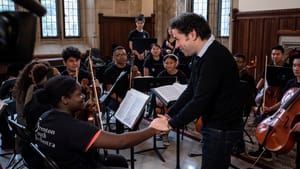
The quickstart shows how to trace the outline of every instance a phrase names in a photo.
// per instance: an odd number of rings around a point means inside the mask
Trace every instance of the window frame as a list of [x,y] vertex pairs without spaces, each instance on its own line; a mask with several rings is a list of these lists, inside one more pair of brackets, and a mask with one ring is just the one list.
[[222,3],[223,0],[218,0],[218,16],[217,31],[218,37],[223,38],[229,38],[230,36],[230,21],[231,7],[232,3],[231,0],[226,0],[230,3],[229,6],[229,11],[228,15],[229,19],[228,26],[229,24],[228,31],[228,35],[224,35],[220,34],[222,33],[222,7],[223,4]]
[[[9,0],[7,0],[8,3],[12,3],[14,7],[14,10],[11,11],[16,11],[17,10],[17,6],[16,5],[13,1]],[[2,10],[0,10],[0,12],[7,12],[11,10],[6,11]],[[3,6],[2,4],[1,6]]]
[[[206,17],[207,22],[209,19],[209,0],[207,0],[207,5],[206,9],[207,8],[206,15],[207,19]],[[195,13],[194,10],[194,0],[192,0],[191,7],[192,12]]]
[[78,21],[78,34],[80,35],[76,36],[66,36],[65,22],[64,11],[64,7],[65,5],[64,0],[62,0],[62,14],[63,30],[62,28],[63,32],[63,37],[67,39],[74,38],[81,38],[82,31],[81,30],[81,15],[80,6],[81,8],[80,4],[80,0],[77,0],[77,5]]
[[[64,0],[55,0],[56,6],[57,17],[56,15],[57,23],[57,36],[53,37],[44,37],[43,35],[42,18],[40,20],[40,36],[42,40],[46,40],[67,39],[78,39],[82,38],[82,32],[81,14],[81,8],[80,10],[81,1],[79,0],[77,0],[77,4],[78,20],[79,27],[78,29],[79,35],[77,36],[65,36],[65,25],[64,8]],[[41,3],[41,0],[40,1]]]
[[[44,37],[43,34],[43,29],[42,18],[40,18],[40,37],[43,39],[59,39],[61,36],[61,30],[60,32],[61,28],[62,30],[60,22],[58,21],[60,21],[59,10],[59,4],[58,6],[59,1],[62,1],[60,0],[55,0],[56,7],[56,11],[57,15],[56,15],[57,31],[57,36],[50,37],[48,36]],[[41,2],[41,0],[40,0],[40,4]]]

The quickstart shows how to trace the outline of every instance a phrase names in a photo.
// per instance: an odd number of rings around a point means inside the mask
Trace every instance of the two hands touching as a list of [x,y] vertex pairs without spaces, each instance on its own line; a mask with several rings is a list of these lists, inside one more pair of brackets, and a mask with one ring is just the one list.
[[158,134],[162,134],[161,135],[165,134],[171,130],[170,126],[169,126],[168,122],[170,119],[171,118],[167,115],[158,115],[158,117],[156,118],[151,122],[149,127],[154,129],[157,130]]

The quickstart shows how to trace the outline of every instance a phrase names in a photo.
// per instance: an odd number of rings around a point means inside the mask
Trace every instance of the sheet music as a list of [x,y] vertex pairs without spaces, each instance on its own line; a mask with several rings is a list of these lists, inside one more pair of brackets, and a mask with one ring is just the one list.
[[124,98],[119,107],[116,113],[115,112],[115,117],[120,121],[127,126],[132,129],[135,125],[137,121],[141,115],[146,104],[149,99],[149,96],[145,94],[134,89],[130,89],[126,94],[125,98]]
[[176,101],[183,92],[186,89],[187,85],[179,84],[180,83],[175,83],[171,85],[167,85],[152,89],[153,92],[163,101],[165,105],[167,105],[171,102]]

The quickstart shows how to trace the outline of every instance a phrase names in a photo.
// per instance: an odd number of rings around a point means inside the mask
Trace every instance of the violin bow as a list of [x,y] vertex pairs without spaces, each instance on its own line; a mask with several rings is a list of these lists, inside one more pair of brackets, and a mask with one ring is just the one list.
[[[257,79],[256,75],[257,71],[256,66],[254,69],[254,79],[256,80]],[[257,56],[254,57],[255,64],[257,64]]]
[[265,61],[265,65],[264,80],[264,88],[263,97],[262,108],[264,108],[265,104],[266,95],[267,81],[267,69],[268,57],[266,54]]
[[91,75],[93,88],[94,97],[96,102],[97,111],[99,120],[98,120],[99,122],[98,127],[103,130],[102,115],[99,102],[96,86],[95,78],[93,70],[93,65],[91,57],[91,49],[93,48],[90,48],[88,59],[89,67]]
[[75,71],[75,76],[77,83],[78,81],[78,75],[79,71],[77,70],[80,68],[76,68]]

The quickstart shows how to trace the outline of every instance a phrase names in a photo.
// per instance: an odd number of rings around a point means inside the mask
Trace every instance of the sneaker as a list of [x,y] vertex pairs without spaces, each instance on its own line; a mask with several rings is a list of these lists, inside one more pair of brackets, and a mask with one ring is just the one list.
[[168,135],[166,135],[162,137],[163,139],[163,145],[166,146],[170,146],[170,142],[168,138]]
[[[262,159],[266,161],[272,161],[272,153],[270,151],[266,150],[261,156],[261,160]],[[260,154],[263,152],[259,150],[254,152],[249,152],[248,154],[248,158],[249,157],[253,159],[257,159],[260,155]]]

